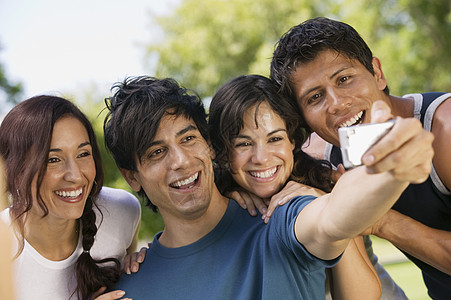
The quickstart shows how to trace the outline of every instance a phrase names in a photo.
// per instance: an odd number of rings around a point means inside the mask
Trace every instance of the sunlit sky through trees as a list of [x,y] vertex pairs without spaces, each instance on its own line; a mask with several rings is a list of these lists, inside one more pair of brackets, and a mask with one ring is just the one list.
[[[25,99],[38,94],[49,93],[59,95],[75,95],[93,86],[107,93],[113,83],[121,80],[128,75],[141,75],[152,70],[153,61],[145,57],[145,44],[150,40],[159,38],[161,34],[150,22],[149,13],[158,14],[164,13],[179,1],[143,0],[116,1],[98,0],[63,1],[54,0],[0,0],[0,62],[4,67],[7,79],[14,83],[19,82],[23,83],[24,92],[21,98]],[[0,95],[0,113],[4,114],[10,108],[3,95]]]

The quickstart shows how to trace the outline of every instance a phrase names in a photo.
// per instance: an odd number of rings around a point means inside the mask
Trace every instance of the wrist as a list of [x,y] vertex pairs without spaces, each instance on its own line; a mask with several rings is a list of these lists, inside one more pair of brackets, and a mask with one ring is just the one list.
[[390,216],[391,210],[389,210],[383,217],[374,224],[372,230],[372,234],[380,238],[385,239],[387,238],[386,234],[390,223],[388,220]]
[[390,209],[381,219],[378,223],[376,232],[374,235],[378,236],[380,238],[385,239],[390,241],[390,240],[394,238],[396,234],[396,230],[393,230],[397,227],[400,227],[402,224],[404,215],[392,209]]

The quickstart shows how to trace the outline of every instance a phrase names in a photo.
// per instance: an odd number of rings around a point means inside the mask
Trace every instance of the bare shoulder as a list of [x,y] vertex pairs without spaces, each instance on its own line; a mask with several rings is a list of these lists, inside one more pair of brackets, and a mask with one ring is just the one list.
[[451,190],[451,168],[449,167],[451,164],[451,152],[449,146],[449,142],[451,139],[451,118],[448,117],[451,115],[451,97],[442,102],[435,111],[431,130],[434,135],[434,140],[433,145],[435,154],[433,160],[434,166],[440,178],[447,188],[449,190]]
[[450,126],[451,128],[451,118],[449,118],[451,111],[451,97],[449,98],[448,98],[439,105],[434,115],[433,126],[434,129],[435,125],[446,126],[447,124],[448,130]]

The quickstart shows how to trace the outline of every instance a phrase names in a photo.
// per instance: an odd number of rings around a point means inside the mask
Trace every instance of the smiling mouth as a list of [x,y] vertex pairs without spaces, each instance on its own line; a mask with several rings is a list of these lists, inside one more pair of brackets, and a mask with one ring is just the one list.
[[200,171],[198,172],[193,175],[185,179],[176,181],[176,182],[169,184],[170,187],[178,189],[182,189],[191,188],[195,186],[198,180]]
[[55,194],[60,197],[68,199],[73,199],[77,198],[82,194],[83,190],[83,188],[80,188],[74,191],[55,191]]
[[364,111],[360,111],[360,112],[353,117],[352,117],[347,121],[338,126],[340,127],[339,128],[347,127],[359,124],[363,122]]
[[263,179],[272,177],[277,171],[278,167],[279,166],[275,166],[275,167],[268,169],[264,171],[248,171],[248,172],[252,177],[261,178]]

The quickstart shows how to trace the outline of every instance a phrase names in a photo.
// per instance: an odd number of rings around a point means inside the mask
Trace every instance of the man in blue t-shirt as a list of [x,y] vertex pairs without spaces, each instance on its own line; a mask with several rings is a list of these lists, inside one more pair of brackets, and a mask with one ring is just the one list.
[[[125,291],[125,297],[136,299],[324,299],[324,269],[335,264],[351,239],[376,221],[387,212],[408,184],[425,180],[430,170],[432,136],[412,119],[401,119],[396,122],[397,129],[388,135],[400,140],[404,146],[380,144],[371,155],[375,161],[384,161],[379,174],[368,174],[366,167],[357,168],[341,177],[332,193],[315,199],[311,196],[300,196],[276,211],[267,226],[258,218],[252,217],[234,202],[220,194],[215,184],[212,162],[214,155],[209,143],[205,112],[199,98],[188,92],[172,79],[158,79],[145,77],[129,78],[116,86],[117,90],[108,102],[109,112],[105,121],[105,140],[122,174],[131,187],[147,200],[149,206],[160,211],[165,223],[165,229],[156,236],[138,273],[123,276],[116,287]],[[402,158],[386,163],[383,159],[385,151],[392,152],[419,148],[419,144],[424,146],[407,160]],[[374,121],[379,122],[390,118],[388,107],[376,102]],[[409,167],[411,158],[419,163],[418,168]]]
[[[382,100],[389,106],[394,116],[405,118],[415,118],[421,121],[424,128],[434,134],[434,153],[432,171],[429,178],[421,184],[411,184],[401,196],[389,213],[367,232],[388,240],[404,252],[422,271],[429,295],[434,299],[449,299],[451,291],[451,157],[448,144],[451,139],[451,93],[431,93],[407,95],[401,98],[390,95],[386,80],[379,59],[372,56],[372,52],[354,28],[344,23],[324,18],[313,18],[291,28],[279,41],[271,63],[271,78],[279,84],[281,92],[297,103],[304,118],[306,130],[310,133],[316,133],[305,151],[327,159],[336,166],[341,162],[341,158],[338,128],[370,122],[373,101]],[[390,299],[399,299],[386,276],[381,276],[384,297]],[[395,160],[397,155],[408,156],[413,152],[405,150],[391,155]],[[377,171],[379,166],[372,166],[372,162],[366,161],[373,171]],[[411,160],[412,168],[418,162]],[[326,147],[320,138],[329,143]],[[391,143],[401,143],[394,138]],[[375,266],[377,270],[384,270],[379,266]]]

